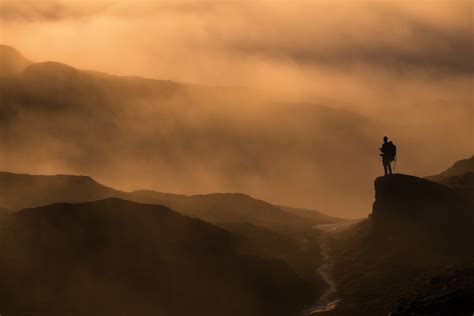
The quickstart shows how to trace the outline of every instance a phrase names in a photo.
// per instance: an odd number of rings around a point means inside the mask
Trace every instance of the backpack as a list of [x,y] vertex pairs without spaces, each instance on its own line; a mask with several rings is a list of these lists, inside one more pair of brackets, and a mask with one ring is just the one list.
[[387,143],[386,149],[384,153],[389,159],[391,161],[395,160],[396,154],[396,145],[394,144],[391,141]]

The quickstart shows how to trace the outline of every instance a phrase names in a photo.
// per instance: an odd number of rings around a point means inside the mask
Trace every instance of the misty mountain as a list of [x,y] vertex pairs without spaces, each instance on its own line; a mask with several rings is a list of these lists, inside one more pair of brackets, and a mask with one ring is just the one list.
[[[458,315],[474,308],[474,298],[472,288],[469,265],[474,259],[472,248],[472,228],[474,224],[474,208],[461,194],[443,185],[420,178],[398,174],[377,178],[375,182],[376,198],[371,215],[369,219],[354,226],[333,241],[337,255],[335,273],[340,293],[341,302],[335,315],[356,315],[387,314],[392,311],[412,310],[421,315],[433,313]],[[466,282],[451,275],[454,270],[466,275]],[[435,310],[441,303],[445,302],[445,308]],[[436,285],[429,285],[438,281],[442,280]]]
[[19,51],[12,47],[0,44],[0,77],[14,75],[19,74],[24,71],[27,66],[29,66],[32,62],[26,59]]
[[438,182],[452,189],[462,195],[467,199],[471,201],[472,205],[474,205],[474,155],[473,157],[456,162],[452,167],[441,173],[433,176],[427,177],[427,179],[433,181]]
[[[0,81],[0,146],[3,153],[0,162],[4,169],[35,173],[54,172],[90,175],[128,190],[146,187],[154,190],[181,193],[244,192],[286,205],[310,205],[331,211],[352,208],[359,209],[368,202],[362,197],[370,194],[370,180],[362,187],[359,180],[367,178],[367,172],[375,174],[375,167],[371,160],[378,145],[374,135],[382,135],[380,126],[369,118],[351,112],[309,103],[297,102],[261,91],[244,88],[212,87],[133,77],[123,77],[81,70],[56,62],[42,62],[29,65],[19,75],[1,76]],[[344,165],[344,172],[340,172],[340,165]]]
[[146,203],[165,205],[181,213],[215,223],[248,223],[274,230],[283,231],[297,231],[310,229],[313,223],[302,217],[294,215],[278,207],[264,201],[255,199],[245,194],[229,193],[219,193],[203,195],[194,195],[190,196],[169,194],[150,191],[136,191],[129,194],[129,199]]
[[124,193],[105,186],[86,176],[56,175],[52,176],[36,175],[19,174],[4,172],[0,172],[0,206],[13,210],[42,206],[55,203],[64,202],[71,202],[69,203],[92,201],[112,197],[121,197]]
[[[314,284],[321,282],[314,273],[314,264],[320,259],[319,242],[318,237],[311,228],[316,221],[300,217],[287,212],[278,207],[243,194],[215,194],[192,196],[188,196],[148,191],[139,191],[130,193],[117,190],[105,186],[86,176],[71,176],[65,175],[39,176],[1,172],[0,177],[0,204],[5,206],[12,210],[16,210],[62,202],[74,203],[92,201],[113,197],[151,204],[164,205],[183,214],[209,222],[221,227],[237,235],[235,248],[238,254],[249,255],[270,260],[281,260],[288,264],[298,275]],[[327,216],[321,213],[317,213],[322,219],[322,224]]]
[[[294,214],[264,201],[255,199],[245,194],[229,193],[219,193],[203,195],[193,195],[189,196],[143,190],[132,192],[125,192],[105,186],[86,176],[55,175],[51,176],[31,175],[0,172],[0,206],[13,210],[47,205],[52,203],[67,202],[71,203],[92,201],[111,197],[115,197],[144,203],[164,205],[183,214],[217,224],[222,223],[247,223],[273,230],[286,231],[298,231],[310,229],[313,225],[325,223],[329,220],[337,220],[321,213],[314,213],[318,215],[312,219]],[[322,219],[318,223],[318,218]]]
[[293,314],[311,299],[311,287],[281,261],[239,255],[236,251],[237,238],[229,232],[201,221],[180,215],[163,206],[147,205],[116,199],[107,199],[98,201],[76,204],[56,204],[12,213],[1,221],[0,256],[0,304],[4,314],[93,315],[129,314],[152,315],[286,315]]
[[346,219],[330,216],[316,210],[312,210],[283,206],[278,206],[282,209],[287,212],[310,221],[311,221],[313,225],[328,224],[337,223],[347,221]]
[[444,184],[447,180],[449,183],[449,178],[463,176],[469,173],[474,173],[474,155],[470,158],[461,160],[454,163],[451,167],[444,171],[438,174],[431,176],[425,178],[428,180]]

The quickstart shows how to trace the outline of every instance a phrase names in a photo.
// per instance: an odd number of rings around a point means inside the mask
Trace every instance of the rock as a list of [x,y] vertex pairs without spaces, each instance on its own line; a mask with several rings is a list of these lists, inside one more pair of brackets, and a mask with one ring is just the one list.
[[373,205],[372,219],[374,231],[390,236],[410,236],[414,234],[419,237],[437,241],[441,239],[454,242],[460,241],[468,241],[471,237],[471,231],[474,220],[472,208],[462,196],[456,192],[441,184],[412,176],[400,174],[395,174],[377,178],[375,182],[376,199]]

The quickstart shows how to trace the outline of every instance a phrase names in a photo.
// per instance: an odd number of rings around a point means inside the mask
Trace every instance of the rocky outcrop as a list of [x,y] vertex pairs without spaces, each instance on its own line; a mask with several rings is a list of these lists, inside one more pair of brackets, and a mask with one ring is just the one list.
[[387,234],[396,234],[400,236],[416,234],[418,237],[430,239],[449,241],[461,240],[469,237],[474,221],[473,210],[467,201],[458,193],[443,185],[413,176],[395,174],[375,179],[376,200],[373,205],[372,221],[374,230]]

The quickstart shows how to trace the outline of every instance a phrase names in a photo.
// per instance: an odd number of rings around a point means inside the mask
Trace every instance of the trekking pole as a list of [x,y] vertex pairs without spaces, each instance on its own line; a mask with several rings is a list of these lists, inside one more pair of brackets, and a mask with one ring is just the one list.
[[394,163],[394,168],[393,168],[395,172],[397,158],[395,156]]

